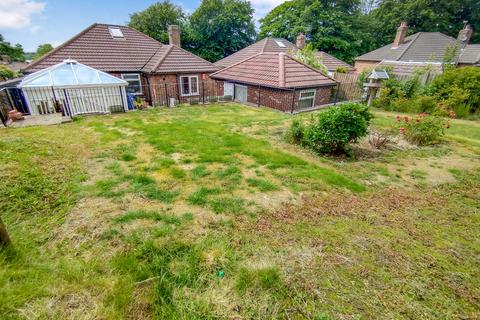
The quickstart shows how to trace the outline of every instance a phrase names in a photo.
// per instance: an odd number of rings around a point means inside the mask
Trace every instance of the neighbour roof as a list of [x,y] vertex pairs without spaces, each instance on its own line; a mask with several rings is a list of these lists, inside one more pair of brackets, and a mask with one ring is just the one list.
[[[215,62],[215,65],[224,68],[242,61],[254,55],[265,52],[283,52],[287,53],[299,49],[294,44],[287,40],[282,38],[265,38],[219,61]],[[338,66],[342,66],[353,71],[353,67],[346,63],[322,51],[318,51],[317,55],[323,59],[323,63],[329,71],[335,71]]]
[[342,67],[348,69],[346,70],[351,70],[355,69],[352,66],[345,62],[323,51],[318,51],[317,50],[316,55],[322,59],[322,63],[326,66],[329,71],[336,71],[338,67]]
[[462,51],[460,54],[458,62],[462,64],[480,64],[480,44],[470,44],[472,45],[467,45]]
[[413,75],[416,70],[423,68],[429,68],[431,73],[438,74],[442,73],[442,64],[438,62],[415,62],[393,61],[382,61],[376,66],[381,67],[390,67],[394,74],[405,75]]
[[[297,61],[290,56],[284,53],[259,53],[231,66],[221,70],[211,75],[212,78],[234,81],[249,84],[278,88],[301,88],[325,86],[331,86],[337,84],[334,80],[324,75],[319,71]],[[281,59],[284,59],[284,67],[282,72]]]
[[393,49],[393,44],[390,44],[365,54],[356,58],[356,60],[367,61],[383,61],[381,60],[416,62],[442,62],[445,51],[448,46],[456,42],[456,39],[439,32],[420,32],[407,37],[406,36],[404,43]]
[[126,26],[99,24],[95,23],[43,57],[29,65],[25,71],[32,72],[40,70],[61,62],[67,59],[73,59],[97,69],[107,72],[155,72],[158,68],[158,72],[180,73],[185,72],[206,72],[219,70],[214,65],[178,47],[173,49],[138,31]]
[[49,87],[53,86],[58,87],[68,86],[97,85],[115,85],[126,86],[127,82],[116,77],[82,64],[74,60],[65,60],[63,62],[41,70],[24,77],[18,87]]

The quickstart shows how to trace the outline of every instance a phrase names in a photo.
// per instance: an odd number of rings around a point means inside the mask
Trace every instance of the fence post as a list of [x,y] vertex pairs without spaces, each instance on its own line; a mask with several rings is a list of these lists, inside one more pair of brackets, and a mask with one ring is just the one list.
[[295,101],[295,91],[296,93],[295,89],[296,90],[294,87],[293,92],[292,103],[291,107],[291,111],[292,115],[294,113]]
[[72,118],[72,114],[70,106],[69,97],[67,93],[66,89],[63,89],[64,94],[66,103],[66,107],[68,116],[70,116],[70,118]]
[[258,89],[258,100],[257,98],[258,102],[257,100],[258,104],[258,107],[260,107],[260,101],[261,91],[261,87],[259,84]]
[[170,107],[169,102],[168,91],[167,87],[167,83],[164,83],[165,90],[166,104],[167,107]]
[[336,106],[337,102],[338,94],[340,83],[337,83],[335,94],[334,101],[334,106]]

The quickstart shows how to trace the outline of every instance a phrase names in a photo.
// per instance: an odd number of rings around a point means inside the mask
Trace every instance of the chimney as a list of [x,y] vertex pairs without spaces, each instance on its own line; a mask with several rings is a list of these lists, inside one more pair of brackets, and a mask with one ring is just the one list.
[[402,21],[398,29],[397,28],[397,33],[392,47],[393,49],[397,48],[402,44],[404,43],[408,30],[408,24],[406,20]]
[[303,33],[299,33],[296,39],[296,47],[300,49],[303,49],[305,47],[306,39],[305,35]]
[[459,32],[457,40],[461,43],[461,47],[463,48],[467,45],[468,45],[472,36],[473,32],[473,30],[471,26],[466,21],[464,27],[460,32]]
[[180,29],[178,25],[171,25],[168,27],[169,43],[170,45],[174,45],[178,47],[182,47],[181,46]]

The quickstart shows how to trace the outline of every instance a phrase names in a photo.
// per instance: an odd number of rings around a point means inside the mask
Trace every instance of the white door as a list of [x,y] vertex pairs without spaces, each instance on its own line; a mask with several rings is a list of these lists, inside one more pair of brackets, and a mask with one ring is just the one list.
[[224,82],[224,96],[229,96],[233,98],[234,92],[234,84],[230,82]]
[[235,84],[235,100],[236,100],[240,102],[247,102],[247,87],[242,85]]

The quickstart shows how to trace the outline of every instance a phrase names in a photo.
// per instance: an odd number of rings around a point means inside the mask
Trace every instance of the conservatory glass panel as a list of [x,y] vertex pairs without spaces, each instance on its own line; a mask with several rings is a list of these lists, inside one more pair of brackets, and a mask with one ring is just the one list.
[[101,72],[99,72],[99,75],[102,83],[117,84],[115,83],[122,84],[123,82],[123,81],[113,76],[108,75]]
[[51,71],[51,73],[53,80],[54,85],[73,85],[77,84],[74,73],[73,72],[70,64],[64,64]]
[[79,84],[96,84],[101,83],[97,71],[89,68],[82,65],[77,64],[73,64],[73,67],[78,80]]
[[39,77],[29,81],[27,81],[26,86],[49,86],[52,84],[51,81],[49,73],[48,72],[40,76]]

